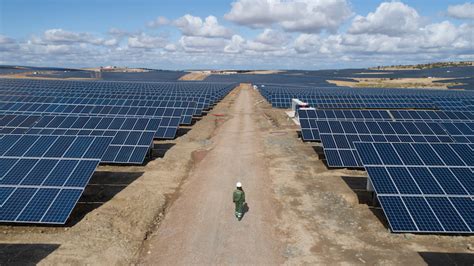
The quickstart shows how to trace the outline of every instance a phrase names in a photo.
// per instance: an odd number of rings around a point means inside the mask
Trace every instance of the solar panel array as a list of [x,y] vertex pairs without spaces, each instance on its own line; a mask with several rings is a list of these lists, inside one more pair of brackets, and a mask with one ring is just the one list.
[[27,222],[60,224],[65,223],[110,143],[113,138],[107,137],[77,136],[13,135],[5,135],[0,140],[0,222]]
[[410,90],[404,89],[378,89],[372,88],[368,89],[362,88],[355,89],[336,87],[287,86],[267,84],[261,84],[257,87],[261,93],[273,107],[280,108],[291,108],[291,100],[295,98],[303,101],[307,103],[312,107],[319,109],[410,109],[455,110],[474,111],[474,106],[472,103],[473,91]]
[[438,111],[416,110],[406,111],[408,110],[322,110],[310,108],[298,109],[298,117],[300,124],[303,141],[320,141],[318,126],[317,128],[317,121],[414,121],[449,122],[465,122],[474,121],[474,114],[471,112],[447,111]]
[[328,167],[340,167],[363,168],[368,172],[368,182],[372,185],[393,232],[444,233],[472,234],[474,229],[474,92],[421,90],[324,88],[319,88],[271,85],[259,86],[260,93],[276,108],[291,108],[291,99],[295,98],[307,103],[313,108],[304,108],[297,111],[303,141],[319,141],[323,148]]
[[454,142],[448,134],[438,123],[414,122],[363,121],[317,121],[321,140],[328,165],[332,167],[363,167],[356,150],[354,146],[354,142],[362,141],[371,142]]
[[386,215],[393,232],[454,233],[474,233],[474,146],[469,144],[425,143],[388,143],[356,142],[355,145]]
[[169,136],[174,136],[179,121],[175,121],[175,125],[171,128],[168,127],[169,122],[165,125],[164,119],[150,118],[99,117],[81,116],[57,116],[13,115],[0,115],[0,134],[30,134],[51,135],[92,136],[111,136],[113,139],[102,159],[102,163],[142,164],[157,134],[166,134],[167,130],[172,130]]
[[8,79],[0,79],[0,222],[65,224],[69,216],[99,163],[134,164],[142,164],[152,147],[154,139],[174,139],[180,125],[191,125],[194,117],[202,115],[233,89],[234,84],[228,83],[182,82],[120,82]]

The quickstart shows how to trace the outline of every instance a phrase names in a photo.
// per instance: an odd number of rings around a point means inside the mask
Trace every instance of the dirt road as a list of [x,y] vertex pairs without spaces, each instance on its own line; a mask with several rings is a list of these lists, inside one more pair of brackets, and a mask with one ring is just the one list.
[[[172,265],[187,264],[275,264],[284,262],[282,244],[276,236],[275,226],[277,218],[275,209],[277,205],[273,197],[263,151],[263,138],[253,114],[255,102],[249,87],[245,86],[241,89],[230,111],[232,115],[219,129],[211,140],[213,144],[209,150],[199,153],[203,158],[195,167],[182,188],[180,195],[170,208],[158,229],[151,237],[144,250],[143,264],[168,264]],[[242,181],[249,209],[240,223],[234,216],[234,207],[232,201],[232,192],[237,181]]]

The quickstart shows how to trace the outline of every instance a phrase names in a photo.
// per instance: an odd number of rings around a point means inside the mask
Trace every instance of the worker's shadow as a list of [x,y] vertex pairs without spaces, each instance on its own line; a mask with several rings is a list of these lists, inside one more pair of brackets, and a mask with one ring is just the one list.
[[243,207],[242,220],[248,211],[249,212],[250,209],[248,204],[246,203],[248,202],[245,202]]

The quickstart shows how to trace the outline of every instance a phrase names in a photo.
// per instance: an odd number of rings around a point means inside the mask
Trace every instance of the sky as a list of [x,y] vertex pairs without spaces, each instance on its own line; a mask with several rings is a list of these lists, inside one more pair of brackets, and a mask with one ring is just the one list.
[[366,0],[154,0],[0,0],[0,64],[17,65],[67,67],[92,67],[109,65],[166,69],[331,69],[368,67],[382,65],[411,64],[444,61],[474,60],[474,2],[443,0],[372,1]]

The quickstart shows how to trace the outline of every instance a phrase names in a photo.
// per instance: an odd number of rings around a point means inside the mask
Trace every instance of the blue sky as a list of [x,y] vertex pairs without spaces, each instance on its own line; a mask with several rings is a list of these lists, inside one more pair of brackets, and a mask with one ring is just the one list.
[[193,1],[185,0],[148,1],[142,0],[95,0],[53,0],[34,1],[28,0],[0,0],[0,64],[37,65],[79,67],[103,65],[120,65],[176,69],[199,68],[272,68],[277,69],[298,68],[314,69],[356,67],[366,67],[374,65],[473,59],[474,27],[474,3],[464,1],[392,1],[334,0],[236,0],[232,1],[218,0]]

